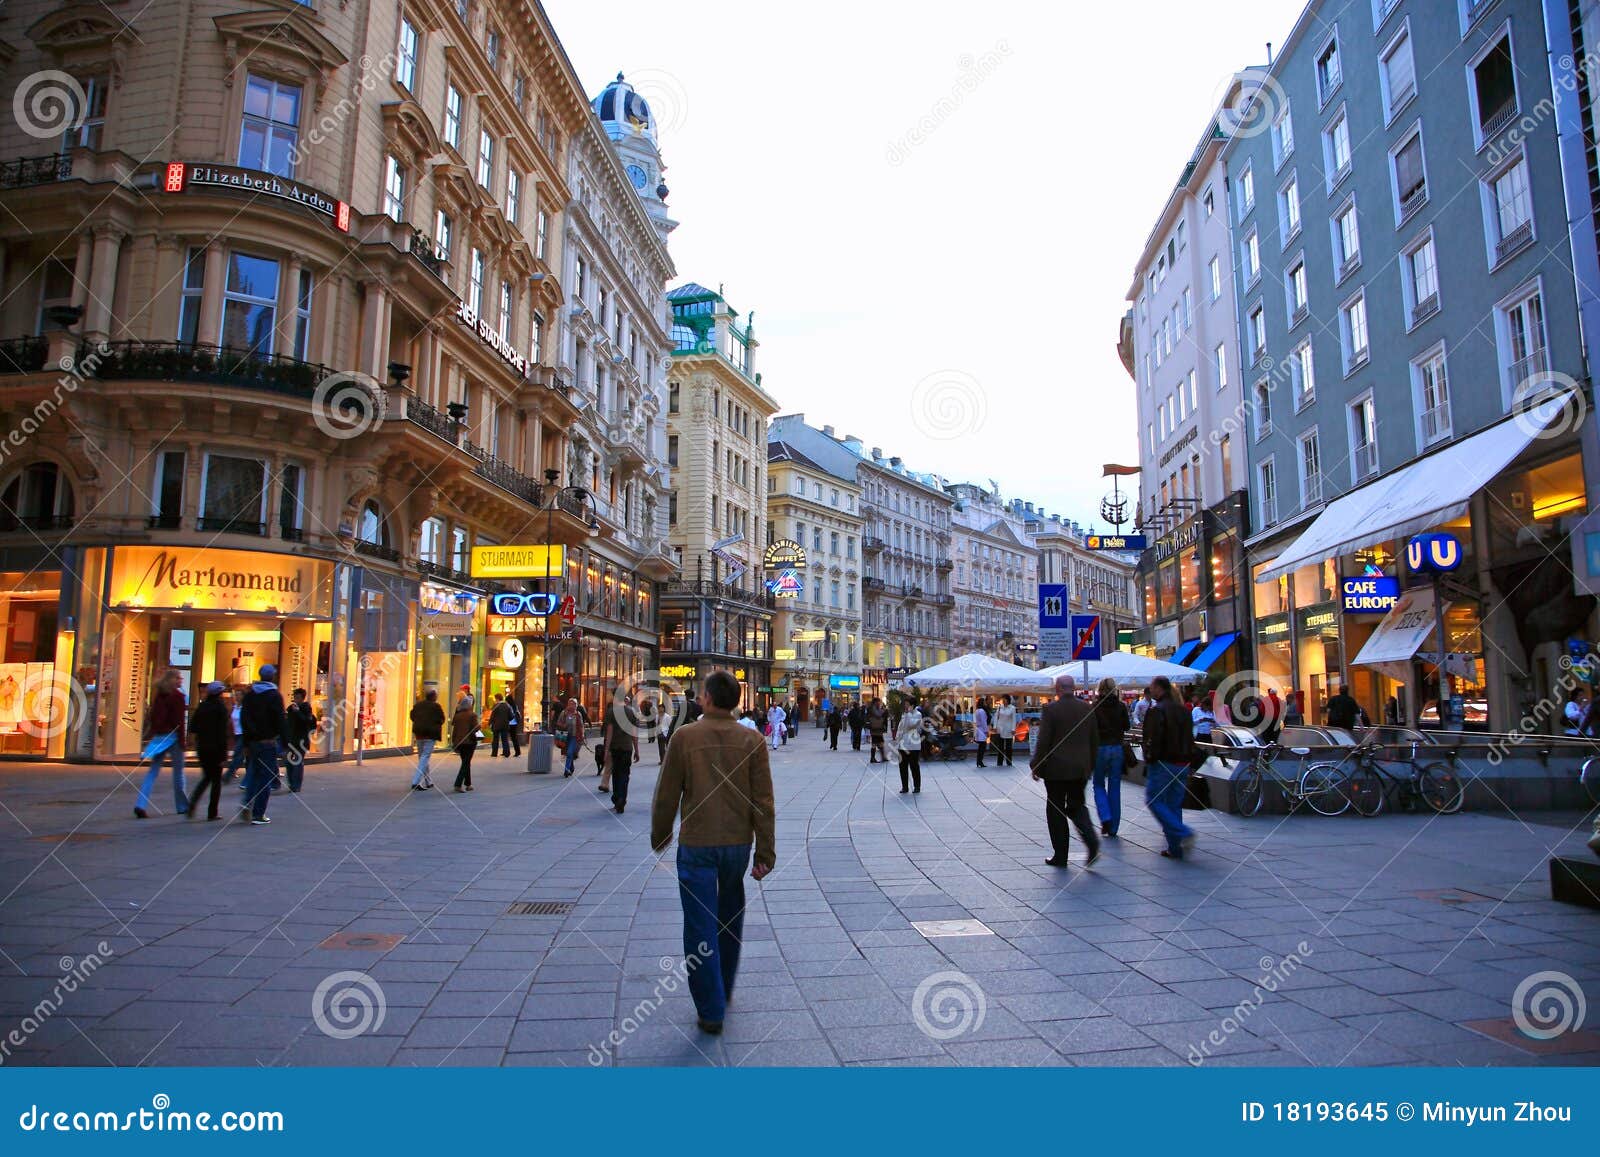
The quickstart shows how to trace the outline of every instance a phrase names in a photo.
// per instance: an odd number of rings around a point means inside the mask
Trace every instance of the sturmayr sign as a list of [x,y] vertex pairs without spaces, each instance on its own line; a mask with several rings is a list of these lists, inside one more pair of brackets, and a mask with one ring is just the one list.
[[232,166],[178,162],[168,162],[165,167],[162,190],[169,193],[179,193],[196,186],[230,189],[247,193],[262,194],[291,201],[328,217],[339,231],[348,233],[350,226],[350,206],[307,185],[263,171]]
[[114,607],[226,610],[329,617],[331,610],[332,564],[298,555],[226,550],[125,546],[114,548],[109,603]]

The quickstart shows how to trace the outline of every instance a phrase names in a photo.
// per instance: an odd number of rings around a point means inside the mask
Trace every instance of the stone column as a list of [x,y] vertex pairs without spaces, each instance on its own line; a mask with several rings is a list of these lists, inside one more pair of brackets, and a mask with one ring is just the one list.
[[155,250],[153,275],[156,291],[151,301],[145,305],[144,324],[136,332],[147,339],[160,341],[179,338],[179,320],[185,271],[186,247],[182,238],[171,234],[158,234],[155,239]]
[[92,266],[95,239],[92,229],[86,229],[78,236],[78,244],[73,271],[73,285],[69,304],[81,307],[85,306],[91,288]]
[[282,275],[279,283],[274,345],[274,353],[286,357],[303,357],[309,361],[317,360],[310,351],[303,354],[295,349],[295,339],[298,317],[298,295],[300,274],[306,259],[302,254],[292,252],[282,264]]
[[93,232],[93,257],[82,331],[86,339],[92,343],[109,339],[112,316],[112,302],[116,289],[116,275],[121,245],[126,234],[120,229],[113,226],[96,226]]
[[223,295],[226,273],[226,254],[224,248],[216,242],[206,244],[204,262],[204,280],[196,341],[199,344],[219,344],[223,309]]
[[367,285],[362,317],[361,341],[358,369],[382,381],[386,378],[387,320],[388,297],[384,285],[370,281]]

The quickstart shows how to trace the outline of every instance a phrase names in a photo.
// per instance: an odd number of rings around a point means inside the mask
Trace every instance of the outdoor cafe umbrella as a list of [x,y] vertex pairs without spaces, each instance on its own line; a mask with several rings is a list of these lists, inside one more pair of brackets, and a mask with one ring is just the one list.
[[904,685],[916,689],[957,689],[964,694],[1045,694],[1050,690],[1050,681],[1044,674],[979,653],[971,653],[906,676],[902,681]]
[[1121,687],[1143,687],[1156,676],[1165,676],[1174,683],[1189,683],[1203,678],[1207,673],[1199,669],[1119,650],[1106,653],[1099,660],[1075,661],[1048,668],[1034,674],[1053,680],[1059,674],[1073,675],[1085,689],[1091,689],[1102,679],[1110,677]]

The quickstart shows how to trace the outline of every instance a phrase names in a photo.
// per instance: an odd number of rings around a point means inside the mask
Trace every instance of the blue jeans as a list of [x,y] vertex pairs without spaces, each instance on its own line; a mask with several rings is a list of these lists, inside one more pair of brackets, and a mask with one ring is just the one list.
[[143,811],[149,808],[150,794],[156,783],[163,762],[171,762],[176,813],[185,814],[188,809],[188,803],[185,780],[185,752],[181,743],[175,742],[168,749],[152,758],[138,792],[137,807]]
[[1124,752],[1121,742],[1114,744],[1105,744],[1098,747],[1093,774],[1093,790],[1097,813],[1102,824],[1107,826],[1111,835],[1117,834],[1120,824],[1121,807],[1120,802],[1120,789],[1124,767]]
[[1193,831],[1184,823],[1182,809],[1189,771],[1187,765],[1158,761],[1147,764],[1146,799],[1148,808],[1162,828],[1168,843],[1168,849],[1174,857],[1182,857],[1182,841],[1194,835]]
[[279,745],[274,741],[248,743],[248,760],[244,794],[245,804],[254,819],[264,818],[273,783],[278,775]]
[[750,864],[751,844],[687,847],[680,844],[677,853],[679,885],[684,917],[684,945],[689,985],[700,1019],[720,1023],[725,1017],[727,999],[733,989],[740,956],[745,906],[744,874]]
[[245,741],[241,738],[237,740],[223,777],[224,782],[231,781],[237,772],[247,764],[247,755]]
[[431,782],[431,758],[436,744],[440,741],[430,738],[416,737],[417,768],[412,781],[412,786],[416,787]]
[[573,774],[577,757],[582,746],[582,742],[579,738],[569,735],[566,740],[564,758],[564,775],[569,776]]

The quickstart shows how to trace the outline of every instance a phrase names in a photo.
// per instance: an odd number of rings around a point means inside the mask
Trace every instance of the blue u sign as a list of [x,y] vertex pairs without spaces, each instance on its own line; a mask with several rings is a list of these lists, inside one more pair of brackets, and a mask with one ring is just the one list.
[[1428,534],[1416,536],[1410,539],[1407,546],[1407,560],[1410,570],[1415,573],[1432,574],[1441,574],[1453,572],[1461,566],[1462,548],[1459,539],[1450,534]]

